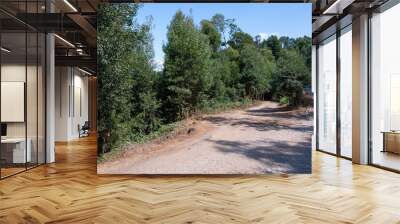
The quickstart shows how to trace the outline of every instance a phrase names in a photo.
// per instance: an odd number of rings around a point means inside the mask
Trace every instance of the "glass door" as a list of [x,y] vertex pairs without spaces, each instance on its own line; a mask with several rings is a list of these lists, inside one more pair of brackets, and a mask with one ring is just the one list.
[[337,53],[336,44],[336,35],[334,35],[321,43],[318,48],[318,78],[318,98],[317,96],[318,103],[317,108],[318,106],[318,149],[330,153],[336,154],[336,136],[337,131],[336,118],[336,81],[337,74],[336,69],[336,51]]

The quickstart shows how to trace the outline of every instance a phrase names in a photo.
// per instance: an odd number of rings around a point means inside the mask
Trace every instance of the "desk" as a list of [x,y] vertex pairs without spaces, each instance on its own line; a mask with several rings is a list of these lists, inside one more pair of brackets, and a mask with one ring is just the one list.
[[[25,142],[25,138],[4,138],[6,139],[1,139],[2,152],[1,153],[2,159],[3,159],[8,163],[18,164],[21,163],[31,162],[31,139],[28,138]],[[25,147],[26,141],[28,143],[25,152]]]
[[400,154],[400,131],[385,131],[380,133],[383,133],[383,148],[382,152],[390,152],[398,154]]

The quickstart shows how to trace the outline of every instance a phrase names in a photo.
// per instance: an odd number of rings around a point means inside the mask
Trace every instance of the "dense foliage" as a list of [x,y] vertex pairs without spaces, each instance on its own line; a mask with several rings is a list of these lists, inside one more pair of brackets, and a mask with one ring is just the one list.
[[167,41],[163,47],[165,55],[163,71],[156,71],[153,60],[151,21],[144,24],[138,24],[135,19],[140,7],[136,4],[109,4],[100,6],[98,20],[98,64],[99,68],[98,87],[98,123],[99,131],[108,131],[110,135],[110,147],[114,148],[127,141],[137,141],[157,132],[164,126],[183,119],[199,111],[206,111],[218,105],[233,105],[237,102],[259,99],[271,99],[295,106],[302,102],[304,88],[311,84],[311,38],[307,37],[296,38],[271,36],[264,40],[259,36],[253,37],[236,25],[234,20],[225,18],[220,13],[196,25],[190,16],[185,15],[178,10],[168,26]]

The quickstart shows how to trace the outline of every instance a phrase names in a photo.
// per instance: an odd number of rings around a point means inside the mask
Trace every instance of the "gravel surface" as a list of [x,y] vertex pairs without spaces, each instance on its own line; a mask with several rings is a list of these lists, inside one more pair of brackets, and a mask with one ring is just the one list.
[[311,173],[311,138],[313,126],[312,112],[304,109],[290,110],[275,103],[266,101],[257,106],[244,110],[237,110],[203,117],[194,127],[194,133],[179,137],[175,140],[159,145],[159,150],[154,150],[150,153],[145,151],[129,153],[117,161],[109,162],[99,165],[98,174],[253,174],[276,173]]

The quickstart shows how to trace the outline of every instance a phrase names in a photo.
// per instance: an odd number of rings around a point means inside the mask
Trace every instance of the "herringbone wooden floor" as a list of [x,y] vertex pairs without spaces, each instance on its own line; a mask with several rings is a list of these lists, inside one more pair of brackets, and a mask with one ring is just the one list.
[[374,223],[400,223],[400,175],[372,167],[353,165],[348,161],[318,152],[313,153],[313,175],[235,176],[161,176],[156,177],[134,176],[96,176],[96,151],[94,137],[77,142],[57,145],[57,163],[40,167],[10,178],[0,181],[0,223],[153,223]]

